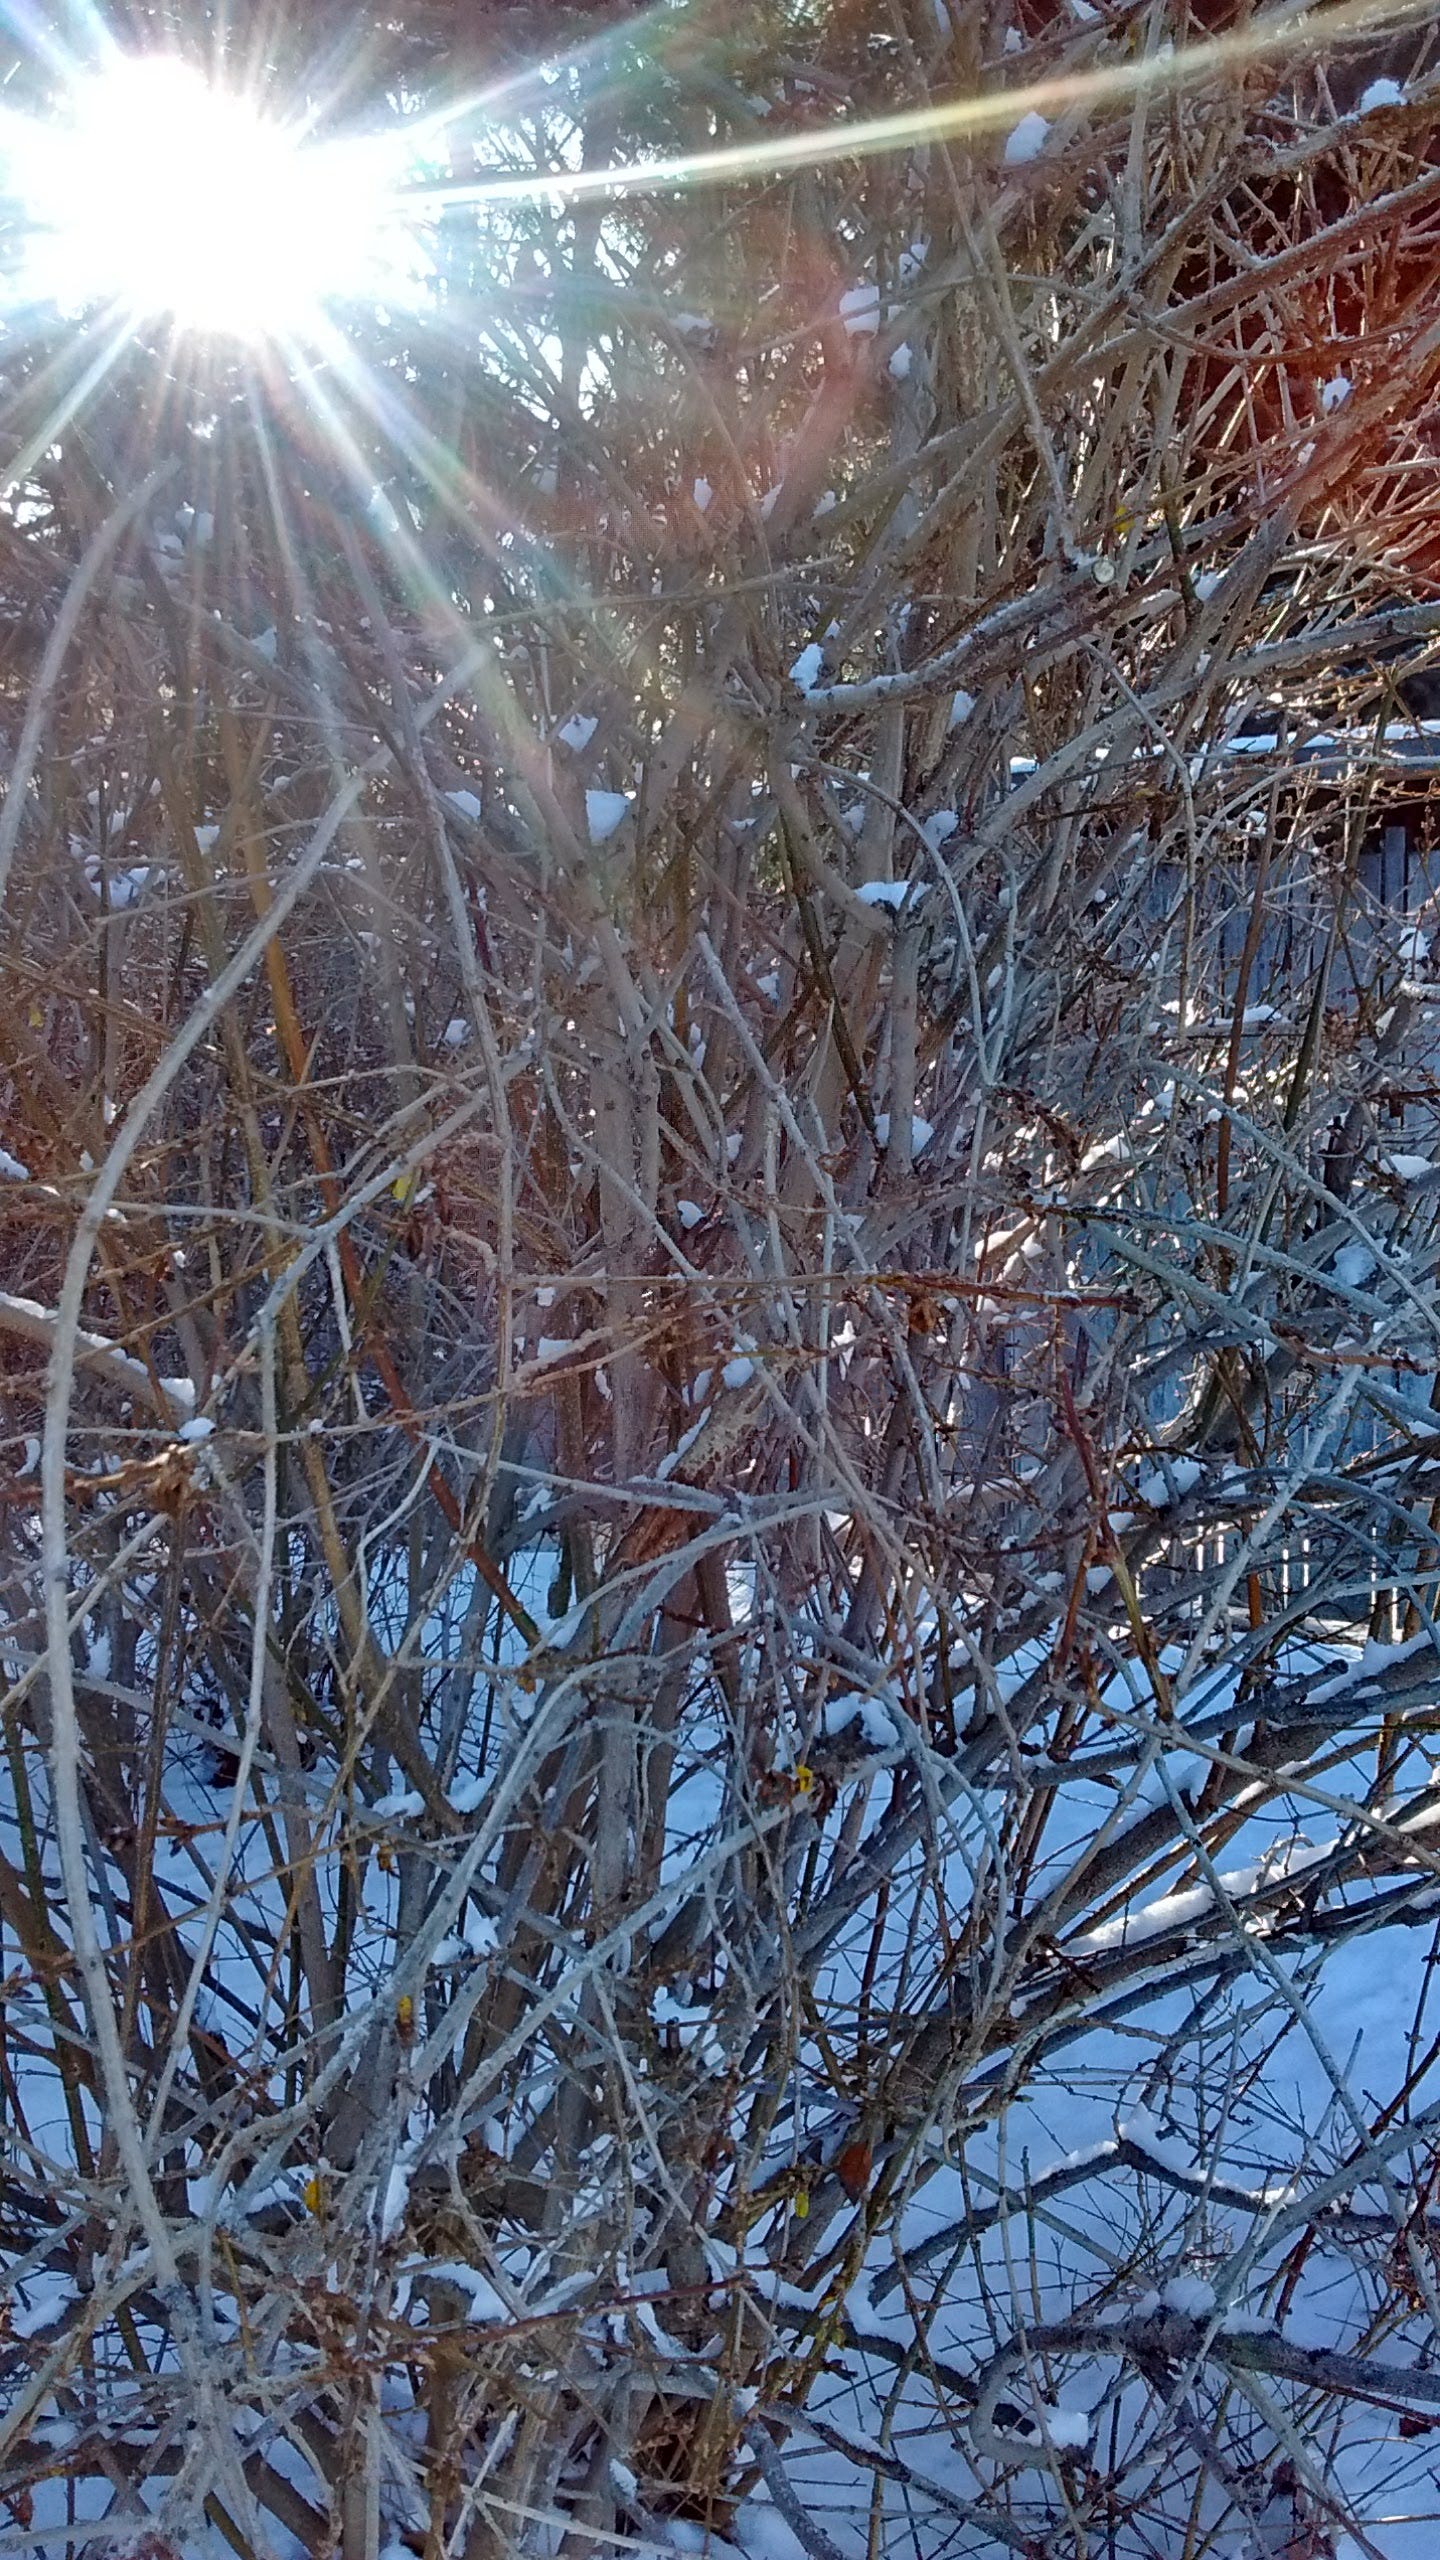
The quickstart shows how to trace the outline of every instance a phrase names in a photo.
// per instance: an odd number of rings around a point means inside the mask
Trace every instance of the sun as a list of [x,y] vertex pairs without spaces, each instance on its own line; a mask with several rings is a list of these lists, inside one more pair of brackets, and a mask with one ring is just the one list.
[[135,322],[167,316],[181,329],[248,339],[310,335],[331,308],[360,297],[382,298],[415,272],[416,244],[398,188],[394,149],[381,141],[316,142],[174,56],[124,54],[74,86],[62,119],[14,129],[5,141],[11,180],[28,232],[23,285],[30,298],[71,310],[107,307]]

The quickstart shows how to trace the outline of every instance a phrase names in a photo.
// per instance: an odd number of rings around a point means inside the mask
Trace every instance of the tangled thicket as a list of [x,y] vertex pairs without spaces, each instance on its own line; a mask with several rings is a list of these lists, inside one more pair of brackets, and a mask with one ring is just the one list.
[[[0,858],[0,1515],[4,2549],[165,2538],[176,2552],[500,2555],[668,2547],[840,2560],[881,2553],[1415,2555],[1432,2548],[1440,2103],[1433,2078],[1440,1441],[1426,648],[1440,621],[1433,503],[1440,176],[1425,29],[1393,59],[1291,33],[1186,71],[1183,9],[770,4],[613,29],[447,144],[454,181],[679,158],[972,95],[1001,103],[978,125],[619,194],[460,201],[440,221],[424,311],[358,314],[315,362],[139,336],[94,380],[94,341],[39,329],[5,355]],[[427,12],[407,78],[445,66],[444,13]]]

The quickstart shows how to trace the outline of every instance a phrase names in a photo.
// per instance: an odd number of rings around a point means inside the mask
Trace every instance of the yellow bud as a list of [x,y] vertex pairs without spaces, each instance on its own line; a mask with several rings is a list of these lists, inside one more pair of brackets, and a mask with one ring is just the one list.
[[795,2218],[802,2219],[808,2218],[810,2203],[808,2191],[802,2188],[796,2192],[792,2204],[792,2210]]

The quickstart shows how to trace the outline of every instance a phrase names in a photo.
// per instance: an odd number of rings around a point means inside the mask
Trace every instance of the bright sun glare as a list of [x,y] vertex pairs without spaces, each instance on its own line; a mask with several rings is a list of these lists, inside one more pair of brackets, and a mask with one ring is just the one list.
[[363,142],[318,143],[261,115],[255,107],[174,57],[124,56],[75,86],[64,121],[15,136],[8,155],[32,234],[26,284],[33,296],[73,309],[107,305],[134,320],[168,315],[182,328],[246,337],[308,334],[330,305],[392,289],[404,271],[405,213],[394,192],[395,161],[386,146]]

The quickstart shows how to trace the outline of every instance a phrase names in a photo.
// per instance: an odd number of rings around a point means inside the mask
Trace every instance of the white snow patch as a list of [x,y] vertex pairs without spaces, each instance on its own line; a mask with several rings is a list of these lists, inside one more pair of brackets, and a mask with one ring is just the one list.
[[856,1693],[847,1693],[828,1702],[822,1712],[819,1729],[827,1736],[837,1736],[858,1724],[866,1740],[874,1749],[885,1750],[892,1748],[897,1738],[896,1718],[879,1700]]
[[461,816],[477,822],[482,816],[482,803],[475,793],[464,787],[446,791],[444,798]]
[[1050,122],[1034,109],[1025,114],[1007,136],[1002,153],[1002,163],[1006,166],[1019,166],[1034,161],[1043,151],[1051,130]]
[[714,492],[711,484],[707,478],[702,475],[696,478],[693,484],[692,495],[693,502],[698,511],[702,513],[707,512],[712,502]]
[[1329,1701],[1360,1682],[1369,1681],[1432,1649],[1432,1638],[1427,1630],[1389,1645],[1373,1638],[1337,1672],[1309,1692],[1315,1702]]
[[[1215,1910],[1215,1898],[1209,1882],[1172,1892],[1084,1933],[1073,1942],[1073,1949],[1094,1952],[1121,1947],[1133,1948],[1170,1929],[1187,1927]],[[1320,1863],[1333,1853],[1333,1841],[1315,1845],[1302,1838],[1245,1865],[1218,1875],[1220,1892],[1230,1904],[1239,1904],[1266,1885],[1300,1873]],[[1133,2128],[1138,2119],[1120,2130],[1138,2140]],[[1311,1694],[1317,1698],[1325,1693],[1318,1689]]]
[[1171,2280],[1162,2288],[1161,2299],[1164,2308],[1197,2320],[1208,2319],[1214,2312],[1217,2303],[1214,2290],[1208,2283],[1197,2277],[1183,2276]]
[[817,642],[812,642],[802,650],[790,668],[790,678],[800,691],[807,695],[812,692],[819,677],[823,663],[823,647]]
[[57,2321],[75,2305],[77,2289],[70,2278],[48,2270],[42,2270],[23,2279],[24,2301],[17,2292],[11,2295],[8,2315],[10,2330],[18,2338],[29,2338],[39,2330]]
[[391,1792],[377,1801],[369,1810],[375,1819],[400,1820],[417,1817],[424,1812],[424,1798],[417,1790]]
[[1149,1471],[1135,1485],[1135,1497],[1148,1508],[1164,1508],[1173,1500],[1181,1499],[1199,1484],[1203,1470],[1201,1463],[1192,1459],[1170,1460],[1165,1474],[1157,1470]]
[[947,727],[952,731],[970,717],[976,706],[976,698],[964,688],[955,691]]
[[875,335],[880,324],[879,287],[871,282],[858,285],[841,294],[838,308],[848,335]]
[[1374,1254],[1365,1245],[1355,1242],[1342,1247],[1335,1257],[1334,1268],[1335,1276],[1347,1287],[1360,1288],[1375,1268]]
[[700,1225],[703,1221],[705,1213],[699,1205],[688,1199],[679,1199],[676,1203],[676,1216],[683,1230],[689,1232]]
[[673,1449],[663,1453],[657,1463],[654,1472],[657,1479],[662,1482],[668,1481],[698,1436],[708,1415],[702,1415],[699,1420],[684,1432]]
[[1348,376],[1340,371],[1322,383],[1320,394],[1322,412],[1329,414],[1342,405],[1352,394],[1353,386]]
[[411,2178],[411,2166],[408,2160],[400,2159],[395,2162],[388,2177],[380,2212],[380,2229],[382,2238],[390,2238],[403,2220],[408,2203]]
[[[143,891],[149,880],[149,866],[111,874],[106,884],[109,905],[112,911],[123,909],[135,901]],[[97,886],[99,877],[97,868],[92,875]]]
[[593,716],[573,714],[558,728],[557,735],[562,742],[576,752],[581,752],[587,747],[594,736],[598,725],[597,719]]
[[628,814],[631,804],[629,795],[615,791],[592,789],[585,794],[587,826],[591,843],[597,845],[607,841],[619,828]]
[[468,2264],[451,2261],[437,2261],[424,2265],[423,2273],[452,2285],[469,2295],[471,2321],[508,2324],[513,2318],[512,2312],[487,2275]]
[[664,1453],[656,1466],[655,1473],[659,1480],[667,1481],[695,1443],[709,1418],[708,1406],[680,1436],[673,1450]]
[[652,2013],[657,2024],[673,2026],[677,2031],[677,2040],[684,2049],[698,2048],[703,2060],[718,2064],[722,2056],[722,2048],[715,2032],[712,2014],[708,2007],[681,2004],[665,1986],[654,1994]]
[[[1145,2152],[1159,2164],[1188,2176],[1195,2175],[1195,2162],[1183,2145],[1176,2140],[1163,2135],[1157,2121],[1147,2109],[1138,2108],[1130,2118],[1117,2126],[1118,2137]],[[1159,2308],[1158,2297],[1151,2297],[1152,2307]]]
[[179,1441],[197,1445],[212,1436],[215,1426],[214,1421],[206,1417],[194,1416],[182,1423],[177,1434]]
[[12,1181],[27,1181],[30,1177],[28,1167],[20,1160],[0,1147],[0,1179]]
[[[934,1135],[934,1125],[917,1113],[912,1116],[912,1153],[919,1153],[929,1144]],[[891,1123],[889,1112],[882,1112],[876,1116],[876,1137],[881,1147],[888,1147]]]
[[1362,93],[1355,112],[1361,115],[1404,104],[1406,93],[1403,85],[1391,77],[1381,77],[1370,83]]
[[891,379],[898,381],[906,380],[910,375],[913,358],[913,351],[908,341],[900,344],[893,350],[889,359],[887,370]]

